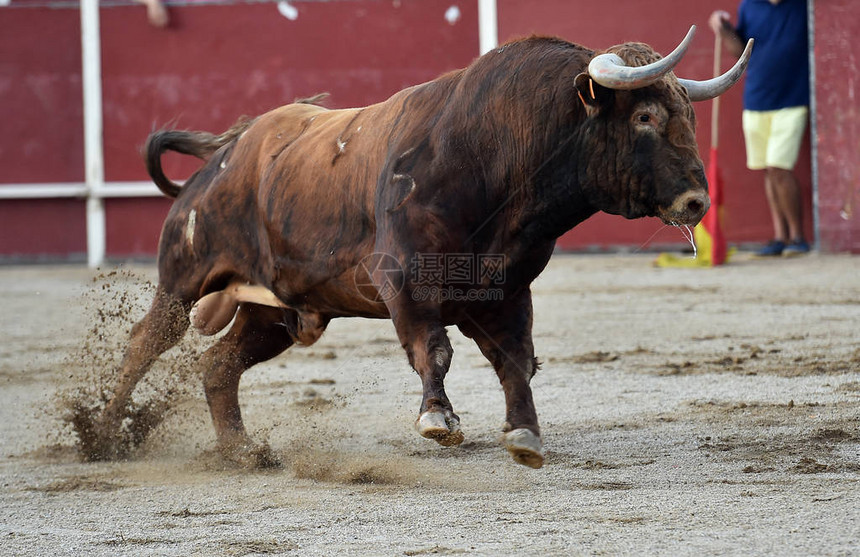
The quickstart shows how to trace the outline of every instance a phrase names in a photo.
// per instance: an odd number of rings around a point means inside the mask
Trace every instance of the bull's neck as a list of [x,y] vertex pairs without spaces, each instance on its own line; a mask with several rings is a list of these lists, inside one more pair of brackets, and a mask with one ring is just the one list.
[[567,124],[554,126],[546,122],[535,122],[531,134],[534,144],[523,149],[530,152],[530,156],[522,162],[525,172],[511,167],[512,163],[507,157],[500,157],[499,164],[507,167],[503,175],[517,177],[503,187],[522,209],[519,228],[538,241],[556,239],[597,212],[587,195],[582,180],[587,174],[587,167],[594,162],[587,160],[587,151],[579,141],[581,134],[577,120],[568,120]]
[[491,109],[500,102],[493,103],[491,94],[480,129],[482,136],[478,144],[495,146],[492,164],[484,166],[486,179],[497,184],[522,210],[520,227],[528,229],[541,238],[554,240],[597,212],[587,193],[591,191],[588,176],[594,174],[592,166],[601,162],[588,159],[590,150],[583,140],[588,123],[586,114],[573,86],[574,77],[581,70],[575,62],[568,61],[553,65],[546,65],[533,77],[541,86],[535,90],[535,83],[510,75],[495,90],[506,92],[504,114]]
[[582,72],[592,53],[569,43],[554,39],[532,38],[503,47],[482,58],[465,72],[452,77],[451,96],[436,127],[438,140],[447,146],[443,151],[455,159],[457,168],[474,168],[490,203],[484,216],[495,225],[482,225],[484,234],[488,228],[508,230],[501,235],[536,242],[551,242],[596,212],[584,192],[581,177],[588,175],[584,167],[593,163],[586,160],[582,140],[586,114],[573,85],[576,75]]

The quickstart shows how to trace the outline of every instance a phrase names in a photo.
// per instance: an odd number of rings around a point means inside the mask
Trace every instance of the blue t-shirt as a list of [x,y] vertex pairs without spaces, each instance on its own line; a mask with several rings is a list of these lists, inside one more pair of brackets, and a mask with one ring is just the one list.
[[809,105],[809,62],[806,0],[783,0],[775,6],[768,0],[742,0],[738,12],[739,21],[736,30],[745,43],[750,37],[755,39],[752,55],[747,69],[743,100],[745,109],[759,111],[774,110],[789,107]]

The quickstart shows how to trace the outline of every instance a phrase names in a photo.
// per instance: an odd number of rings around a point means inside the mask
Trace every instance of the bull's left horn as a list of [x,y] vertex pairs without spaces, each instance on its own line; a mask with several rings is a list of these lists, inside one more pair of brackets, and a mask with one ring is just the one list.
[[684,55],[695,33],[696,26],[693,24],[681,43],[667,56],[644,66],[627,66],[623,59],[613,53],[600,54],[592,59],[588,67],[588,73],[595,82],[607,88],[628,90],[645,87],[657,81],[674,68]]
[[714,98],[724,93],[738,81],[748,65],[754,41],[753,39],[749,39],[741,56],[732,68],[722,75],[709,80],[699,81],[678,78],[679,83],[685,87],[687,91],[691,101],[702,101]]

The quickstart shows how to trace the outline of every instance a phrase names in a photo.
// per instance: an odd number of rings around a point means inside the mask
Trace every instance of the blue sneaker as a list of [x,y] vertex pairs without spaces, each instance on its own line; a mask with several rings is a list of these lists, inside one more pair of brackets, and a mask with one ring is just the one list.
[[759,257],[773,257],[780,256],[786,248],[786,244],[782,241],[778,240],[772,240],[764,247],[754,254]]
[[787,245],[785,247],[783,251],[783,256],[794,256],[806,254],[810,251],[810,246],[803,238],[793,240]]

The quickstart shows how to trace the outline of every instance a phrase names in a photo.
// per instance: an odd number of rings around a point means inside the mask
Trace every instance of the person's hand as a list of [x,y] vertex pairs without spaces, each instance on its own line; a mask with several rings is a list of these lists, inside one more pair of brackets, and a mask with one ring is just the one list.
[[710,27],[715,34],[719,34],[724,27],[730,20],[730,14],[723,10],[716,10],[710,15],[708,22]]
[[166,8],[161,0],[136,0],[145,5],[147,9],[147,14],[149,22],[154,26],[159,28],[163,28],[167,26],[169,22],[169,16]]

